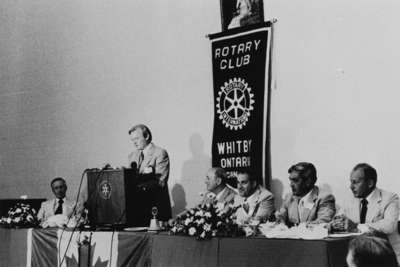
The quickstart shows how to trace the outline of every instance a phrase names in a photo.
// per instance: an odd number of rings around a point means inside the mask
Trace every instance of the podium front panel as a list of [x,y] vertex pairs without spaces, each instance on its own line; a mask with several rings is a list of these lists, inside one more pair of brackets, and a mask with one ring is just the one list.
[[88,184],[88,197],[89,219],[91,223],[95,225],[116,224],[127,224],[127,199],[126,192],[127,184],[126,179],[134,179],[134,172],[129,170],[100,170],[102,171],[87,172]]

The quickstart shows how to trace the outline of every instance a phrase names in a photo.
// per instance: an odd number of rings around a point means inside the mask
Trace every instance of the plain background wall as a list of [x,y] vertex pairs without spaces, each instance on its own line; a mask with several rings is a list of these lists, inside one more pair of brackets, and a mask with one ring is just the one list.
[[[219,1],[160,0],[110,1],[98,1],[2,0],[0,7],[0,198],[13,198],[25,194],[31,197],[52,197],[48,182],[57,175],[68,179],[70,197],[76,193],[82,171],[89,167],[100,167],[105,161],[117,166],[127,165],[127,156],[132,147],[127,132],[132,125],[141,122],[148,124],[152,130],[155,142],[168,150],[171,160],[170,188],[175,212],[195,204],[198,199],[198,192],[204,190],[203,176],[210,164],[213,106],[210,44],[204,35],[221,31]],[[276,195],[276,204],[280,205],[281,197],[289,191],[287,176],[288,166],[299,161],[311,161],[317,166],[320,185],[331,191],[342,201],[347,196],[349,171],[357,162],[369,162],[378,169],[378,186],[400,193],[400,181],[397,176],[397,164],[400,130],[397,119],[400,112],[398,87],[400,76],[396,74],[400,60],[400,39],[396,25],[400,24],[400,2],[393,0],[335,0],[273,0],[264,2],[266,19],[278,18],[274,28],[273,53],[273,75],[271,128],[272,168],[272,190]]]

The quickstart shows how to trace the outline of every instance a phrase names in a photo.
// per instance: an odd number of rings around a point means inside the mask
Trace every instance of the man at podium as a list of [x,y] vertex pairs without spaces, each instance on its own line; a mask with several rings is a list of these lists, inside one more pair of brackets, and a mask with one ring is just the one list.
[[128,157],[130,166],[137,169],[139,174],[144,177],[148,177],[141,185],[142,190],[152,192],[154,204],[158,209],[158,219],[162,221],[168,221],[172,216],[168,187],[169,167],[170,167],[169,158],[166,150],[153,144],[152,141],[152,135],[149,128],[141,123],[132,127],[128,132],[132,141],[134,146],[134,150]]

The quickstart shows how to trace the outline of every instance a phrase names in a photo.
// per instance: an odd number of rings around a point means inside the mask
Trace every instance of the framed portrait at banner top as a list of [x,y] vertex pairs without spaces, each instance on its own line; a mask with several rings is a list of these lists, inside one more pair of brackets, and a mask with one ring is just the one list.
[[260,23],[264,21],[264,13],[263,0],[220,0],[221,12],[221,17],[222,31],[229,29]]

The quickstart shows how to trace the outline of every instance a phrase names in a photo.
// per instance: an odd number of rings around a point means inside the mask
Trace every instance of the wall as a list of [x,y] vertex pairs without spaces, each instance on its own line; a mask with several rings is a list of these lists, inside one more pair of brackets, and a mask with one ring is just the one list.
[[[219,1],[157,0],[115,1],[49,1],[5,0],[0,2],[0,158],[0,198],[17,197],[24,194],[34,197],[51,197],[49,182],[54,176],[63,176],[67,178],[71,195],[76,193],[82,171],[88,167],[97,167],[108,161],[114,166],[125,165],[131,146],[127,133],[130,126],[139,122],[147,123],[152,130],[155,142],[165,147],[171,156],[170,188],[175,212],[195,203],[204,187],[202,178],[210,163],[213,101],[210,44],[204,35],[220,31]],[[319,184],[331,190],[342,200],[348,192],[348,176],[353,165],[361,161],[369,162],[378,169],[380,186],[400,193],[400,182],[396,177],[396,164],[400,131],[395,118],[399,112],[397,87],[400,77],[395,74],[400,57],[399,47],[400,41],[395,27],[400,21],[396,13],[400,4],[393,0],[329,1],[272,0],[264,1],[266,18],[278,18],[274,31],[271,138],[273,189],[279,206],[282,195],[288,192],[287,168],[297,161],[310,161],[316,164],[319,174]]]

